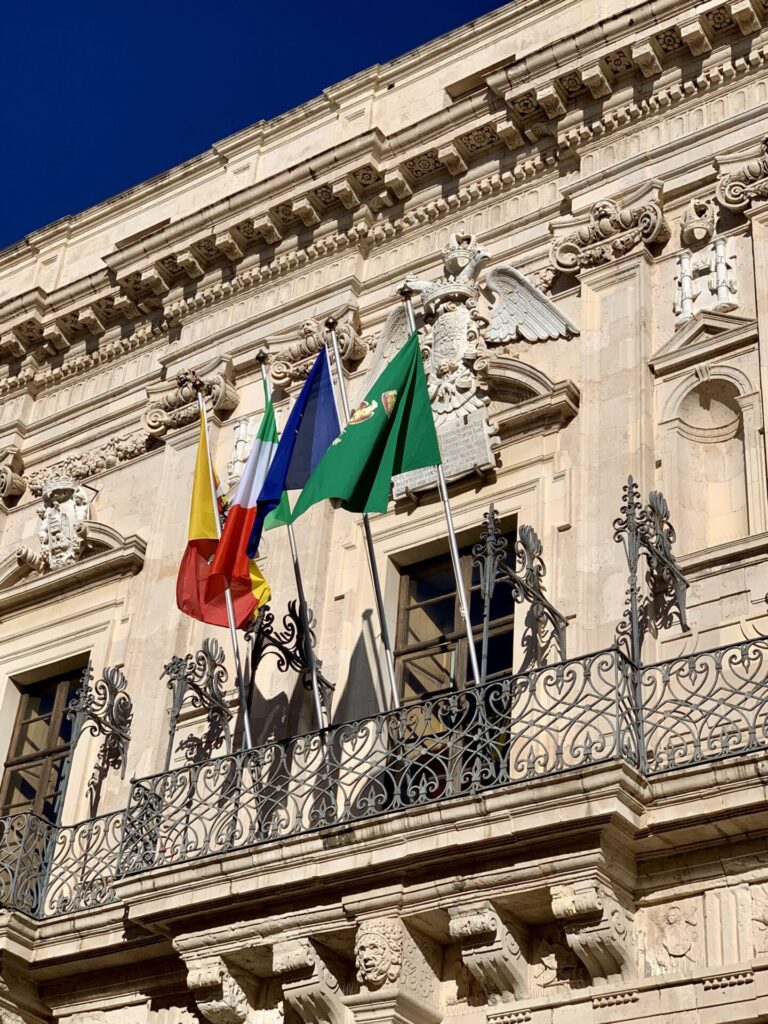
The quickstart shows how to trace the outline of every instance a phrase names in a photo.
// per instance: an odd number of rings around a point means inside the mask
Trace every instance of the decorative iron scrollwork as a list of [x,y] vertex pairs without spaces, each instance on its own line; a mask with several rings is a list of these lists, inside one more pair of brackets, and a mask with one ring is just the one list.
[[500,533],[496,508],[492,504],[484,515],[485,529],[478,544],[472,548],[472,565],[480,569],[480,591],[484,604],[481,668],[481,682],[486,676],[491,597],[498,581],[509,585],[515,603],[530,605],[523,634],[524,660],[519,670],[542,666],[552,660],[560,661],[566,658],[566,619],[545,596],[543,581],[547,569],[542,556],[542,544],[535,530],[530,525],[521,525],[518,530],[515,550],[518,572],[508,564],[507,540]]
[[90,662],[83,672],[81,685],[66,711],[67,718],[72,721],[70,756],[64,771],[68,775],[72,755],[83,732],[105,737],[98,753],[96,763],[87,787],[91,817],[96,815],[103,783],[110,769],[119,770],[124,778],[127,751],[130,740],[130,728],[133,716],[132,701],[127,692],[127,680],[119,667],[106,667],[101,678],[92,684],[93,672]]
[[[625,610],[616,631],[617,642],[636,666],[640,664],[644,639],[649,632],[656,636],[658,629],[672,626],[676,614],[682,629],[687,632],[686,592],[689,585],[678,565],[672,551],[676,533],[671,523],[668,504],[661,491],[651,491],[646,506],[641,503],[639,487],[630,475],[622,493],[621,515],[613,522],[614,540],[623,546],[629,570],[625,600]],[[645,557],[647,566],[646,579],[647,593],[641,595],[638,572],[641,556]]]
[[169,725],[169,737],[166,758],[166,771],[170,765],[173,744],[179,717],[185,705],[206,712],[208,726],[202,737],[188,735],[178,746],[188,763],[196,763],[209,759],[215,751],[225,744],[227,753],[231,753],[231,735],[230,724],[232,713],[227,704],[225,690],[228,674],[224,664],[225,656],[221,645],[214,638],[205,638],[201,650],[183,657],[174,656],[164,667],[161,678],[168,677],[168,687],[174,692]]
[[[270,654],[276,657],[276,666],[279,672],[296,671],[305,689],[311,689],[311,671],[307,649],[307,641],[315,650],[316,638],[313,630],[314,618],[311,609],[307,609],[309,620],[309,638],[305,637],[298,601],[290,600],[282,620],[282,629],[275,627],[275,615],[269,605],[262,606],[244,636],[251,645],[251,687],[256,672],[264,657]],[[315,658],[318,667],[317,676],[324,714],[330,721],[331,699],[334,687],[319,671],[319,661]]]

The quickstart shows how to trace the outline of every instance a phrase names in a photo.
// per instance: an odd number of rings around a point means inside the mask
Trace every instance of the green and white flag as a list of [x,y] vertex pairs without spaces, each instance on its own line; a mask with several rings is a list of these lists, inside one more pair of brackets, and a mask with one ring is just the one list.
[[377,379],[359,406],[352,412],[349,423],[328,449],[300,494],[292,515],[293,521],[314,504],[327,498],[339,500],[342,507],[352,512],[386,512],[393,475],[440,464],[441,458],[424,372],[418,337],[415,332]]

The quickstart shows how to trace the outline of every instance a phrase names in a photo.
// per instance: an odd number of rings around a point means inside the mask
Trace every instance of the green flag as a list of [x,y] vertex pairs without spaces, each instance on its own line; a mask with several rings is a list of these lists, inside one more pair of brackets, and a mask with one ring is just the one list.
[[350,421],[337,440],[331,444],[299,496],[292,517],[293,521],[314,504],[327,498],[340,500],[342,507],[353,512],[385,512],[388,506],[392,476],[399,473],[439,465],[441,459],[419,346],[418,336],[415,332],[377,379],[364,399],[351,415]]

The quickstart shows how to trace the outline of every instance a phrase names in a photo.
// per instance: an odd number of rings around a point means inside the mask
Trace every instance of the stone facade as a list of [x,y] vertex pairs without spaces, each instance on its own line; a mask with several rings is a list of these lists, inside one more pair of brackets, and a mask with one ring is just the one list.
[[[98,818],[87,789],[104,736],[86,727],[75,751],[59,828],[28,819],[3,823],[0,885],[0,1022],[35,1024],[386,1024],[494,1024],[755,1022],[768,1016],[768,849],[766,845],[768,510],[766,423],[768,412],[768,11],[761,0],[520,0],[407,55],[341,82],[304,106],[217,143],[205,154],[111,201],[37,232],[0,254],[0,752],[7,753],[22,683],[87,655],[96,675],[118,665],[133,706],[119,767],[100,776]],[[517,683],[504,700],[528,700],[524,729],[505,703],[483,772],[471,773],[471,742],[439,780],[425,778],[418,757],[396,772],[387,767],[402,738],[358,723],[387,722],[388,693],[359,518],[318,504],[295,527],[324,677],[333,682],[332,721],[343,724],[332,740],[287,741],[314,728],[312,701],[295,676],[265,660],[252,717],[260,754],[200,770],[201,750],[215,757],[238,745],[234,690],[211,638],[227,636],[177,613],[174,587],[185,536],[197,436],[195,395],[176,375],[194,369],[204,380],[213,455],[221,476],[236,481],[264,406],[261,364],[268,357],[282,421],[335,317],[350,396],[356,398],[404,340],[403,284],[413,293],[431,396],[450,477],[454,524],[463,542],[476,541],[485,509],[530,528],[529,571],[547,554],[547,595],[566,620],[571,669]],[[611,534],[630,472],[646,493],[663,491],[678,531],[673,547],[687,580],[687,628],[649,597],[641,671],[611,649],[624,608],[628,564]],[[429,476],[397,480],[389,513],[370,518],[390,630],[395,633],[401,567],[444,546],[445,524]],[[278,622],[296,589],[286,535],[267,534],[262,568],[272,587]],[[197,648],[205,652],[186,663],[194,699],[173,708],[163,666]],[[184,741],[168,752],[177,790],[141,781],[164,770],[170,712]],[[523,622],[515,631],[516,668],[527,668]],[[314,756],[316,784],[301,791],[301,773]],[[706,738],[680,747],[684,727]],[[233,771],[251,780],[232,797]],[[55,869],[35,874],[36,857]]]

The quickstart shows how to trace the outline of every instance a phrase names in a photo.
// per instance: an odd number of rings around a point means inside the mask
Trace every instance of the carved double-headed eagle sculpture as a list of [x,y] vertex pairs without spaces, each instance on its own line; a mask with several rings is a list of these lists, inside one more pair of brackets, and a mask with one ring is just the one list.
[[[575,324],[517,270],[507,265],[496,267],[486,275],[484,288],[479,278],[490,257],[472,235],[453,234],[441,252],[445,274],[433,281],[422,280],[411,274],[404,281],[410,292],[422,295],[425,328],[421,336],[428,386],[434,414],[438,420],[449,415],[464,415],[483,408],[487,403],[483,396],[489,357],[493,350],[504,352],[506,346],[521,341],[532,343],[571,338],[580,332]],[[390,315],[384,326],[373,362],[362,390],[362,394],[409,336],[405,308],[400,304]]]

